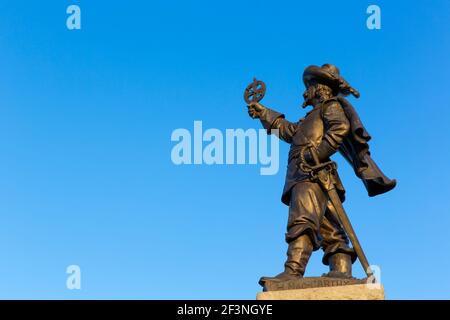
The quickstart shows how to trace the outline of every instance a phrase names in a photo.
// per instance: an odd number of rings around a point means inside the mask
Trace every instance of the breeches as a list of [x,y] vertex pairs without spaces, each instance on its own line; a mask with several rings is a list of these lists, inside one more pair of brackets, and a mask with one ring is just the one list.
[[289,210],[289,214],[286,237],[288,243],[302,235],[306,234],[310,237],[313,244],[314,250],[323,249],[324,255],[322,261],[325,265],[328,265],[328,259],[332,254],[340,252],[347,253],[352,256],[352,262],[357,258],[352,248],[349,248],[349,242],[347,237],[339,222],[335,216],[332,205],[327,196],[323,191],[318,183],[307,181],[296,183],[292,190]]

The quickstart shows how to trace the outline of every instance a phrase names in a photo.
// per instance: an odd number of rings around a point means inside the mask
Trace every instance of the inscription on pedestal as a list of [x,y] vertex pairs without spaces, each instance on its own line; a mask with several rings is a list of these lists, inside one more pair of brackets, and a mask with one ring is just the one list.
[[297,280],[293,280],[280,282],[274,281],[266,281],[264,285],[264,291],[274,291],[287,290],[302,289],[324,287],[331,287],[351,285],[360,284],[366,284],[368,279],[356,279],[354,278],[350,279],[338,278],[316,277],[308,277],[306,278],[301,278]]

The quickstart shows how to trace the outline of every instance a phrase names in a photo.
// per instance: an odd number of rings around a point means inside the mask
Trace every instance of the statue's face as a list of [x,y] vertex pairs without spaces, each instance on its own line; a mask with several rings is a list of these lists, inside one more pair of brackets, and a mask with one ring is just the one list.
[[313,85],[311,85],[304,91],[303,95],[304,101],[302,107],[304,108],[310,105],[312,105],[313,106],[315,102],[315,89]]

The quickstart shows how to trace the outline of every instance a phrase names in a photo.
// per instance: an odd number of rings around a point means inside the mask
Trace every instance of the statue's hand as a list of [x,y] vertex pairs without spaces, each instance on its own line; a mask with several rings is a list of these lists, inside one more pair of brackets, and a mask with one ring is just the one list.
[[266,108],[259,103],[257,102],[251,102],[248,106],[248,114],[249,114],[251,118],[256,119],[260,117],[262,111]]

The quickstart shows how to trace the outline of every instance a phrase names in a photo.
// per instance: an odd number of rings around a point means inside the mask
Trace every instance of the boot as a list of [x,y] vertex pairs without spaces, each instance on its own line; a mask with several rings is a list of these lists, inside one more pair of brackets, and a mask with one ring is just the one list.
[[352,278],[352,263],[351,256],[346,253],[339,253],[332,254],[329,258],[329,262],[330,272],[323,275],[327,277],[344,278]]
[[313,250],[313,246],[310,239],[308,235],[304,234],[289,243],[287,254],[287,259],[284,265],[285,269],[283,272],[274,277],[262,277],[258,283],[263,286],[266,281],[285,281],[298,279],[303,277],[308,261],[311,255]]

